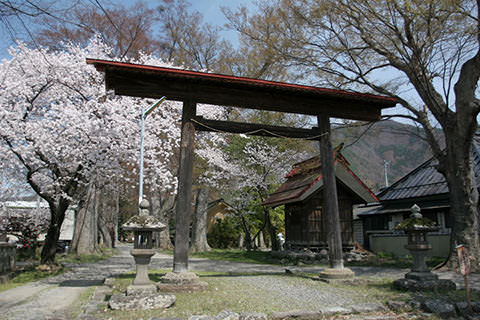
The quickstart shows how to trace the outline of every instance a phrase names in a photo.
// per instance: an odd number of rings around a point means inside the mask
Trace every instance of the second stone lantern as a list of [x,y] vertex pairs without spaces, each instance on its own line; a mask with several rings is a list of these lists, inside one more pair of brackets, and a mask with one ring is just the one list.
[[410,272],[405,274],[405,278],[395,280],[393,285],[396,289],[415,291],[442,290],[455,290],[455,283],[449,280],[439,279],[437,275],[431,272],[426,263],[427,256],[428,252],[432,247],[427,238],[427,233],[437,231],[438,229],[437,225],[431,220],[424,218],[420,212],[420,207],[414,205],[411,209],[412,213],[409,218],[405,220],[396,227],[397,230],[403,230],[407,235],[408,241],[405,247],[409,251],[413,258],[413,265]]

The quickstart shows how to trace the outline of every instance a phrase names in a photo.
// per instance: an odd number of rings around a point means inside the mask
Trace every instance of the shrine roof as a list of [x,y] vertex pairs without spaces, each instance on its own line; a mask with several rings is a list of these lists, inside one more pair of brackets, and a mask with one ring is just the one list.
[[[323,183],[320,156],[316,156],[296,164],[295,164],[286,176],[287,180],[274,192],[270,194],[262,204],[266,206],[278,206],[284,204],[303,201],[315,192],[323,187]],[[334,160],[336,178],[339,182],[353,193],[358,200],[358,203],[366,203],[378,201],[374,194],[349,167],[349,163],[339,151],[335,150],[335,162]]]

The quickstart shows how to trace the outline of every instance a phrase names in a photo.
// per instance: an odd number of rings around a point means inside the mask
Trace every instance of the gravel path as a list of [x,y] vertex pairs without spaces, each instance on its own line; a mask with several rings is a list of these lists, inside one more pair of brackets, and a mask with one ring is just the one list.
[[[0,319],[16,320],[72,319],[72,312],[79,312],[81,307],[85,310],[86,306],[79,306],[77,302],[81,295],[101,284],[105,278],[115,276],[134,269],[134,262],[129,253],[131,247],[119,246],[120,254],[98,263],[82,264],[72,264],[66,265],[73,271],[58,276],[42,280],[9,290],[0,293]],[[301,309],[307,307],[311,310],[322,307],[350,306],[358,302],[358,298],[362,294],[351,289],[325,285],[319,291],[319,283],[306,278],[300,287],[298,283],[298,277],[296,277],[296,285],[287,277],[274,276],[285,272],[286,267],[257,264],[238,263],[225,261],[214,261],[206,259],[192,258],[189,262],[190,270],[221,272],[229,272],[237,275],[231,278],[232,285],[247,286],[264,294],[268,292],[275,303],[287,305],[294,309]],[[365,267],[351,267],[358,277],[388,278],[393,279],[402,277],[407,270]],[[160,269],[171,269],[173,261],[172,255],[157,254],[152,259],[151,268]],[[319,272],[323,267],[313,266],[287,267],[293,272]],[[463,278],[452,273],[439,273],[441,278],[448,278],[454,280],[459,288],[463,286]],[[471,287],[480,287],[480,275],[470,275]],[[255,273],[255,276],[242,276],[237,273]],[[91,307],[95,308],[97,304],[93,303]],[[99,289],[95,290],[94,298]],[[99,300],[104,296],[100,295]]]
[[[308,310],[315,311],[331,307],[350,307],[361,302],[364,303],[363,299],[359,299],[358,292],[346,287],[336,287],[309,279],[300,279],[296,277],[287,278],[283,276],[256,276],[254,277],[243,276],[235,278],[235,281],[241,283],[258,288],[265,288],[268,293],[277,304],[286,306],[290,309],[299,310]],[[372,303],[377,301],[368,301]]]

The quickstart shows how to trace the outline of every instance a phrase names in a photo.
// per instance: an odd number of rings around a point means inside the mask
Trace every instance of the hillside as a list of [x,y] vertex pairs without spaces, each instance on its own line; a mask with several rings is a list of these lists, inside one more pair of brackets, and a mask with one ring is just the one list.
[[389,161],[388,172],[388,179],[390,185],[418,166],[431,157],[431,152],[427,143],[414,134],[417,130],[415,127],[393,121],[383,121],[373,124],[363,136],[362,134],[368,126],[340,128],[333,130],[333,145],[335,146],[342,142],[345,144],[342,152],[347,159],[351,164],[352,169],[375,193],[385,185],[384,170],[384,160]]

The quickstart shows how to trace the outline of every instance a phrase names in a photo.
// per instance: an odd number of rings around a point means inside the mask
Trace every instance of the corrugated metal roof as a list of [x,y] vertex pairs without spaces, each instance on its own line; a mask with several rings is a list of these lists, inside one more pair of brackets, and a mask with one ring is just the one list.
[[[364,217],[373,215],[395,213],[410,213],[411,211],[412,202],[391,202],[393,203],[384,204],[368,210],[358,213],[358,217]],[[450,205],[448,199],[438,199],[436,200],[428,201],[424,201],[416,203],[422,210],[444,208],[448,208]]]
[[[378,194],[377,197],[382,201],[386,201],[422,197],[448,193],[448,187],[445,178],[435,169],[439,162],[434,158],[432,158],[427,161],[392,185]],[[480,187],[480,156],[479,141],[475,139],[472,152],[473,152],[474,170],[476,178],[477,188]]]

